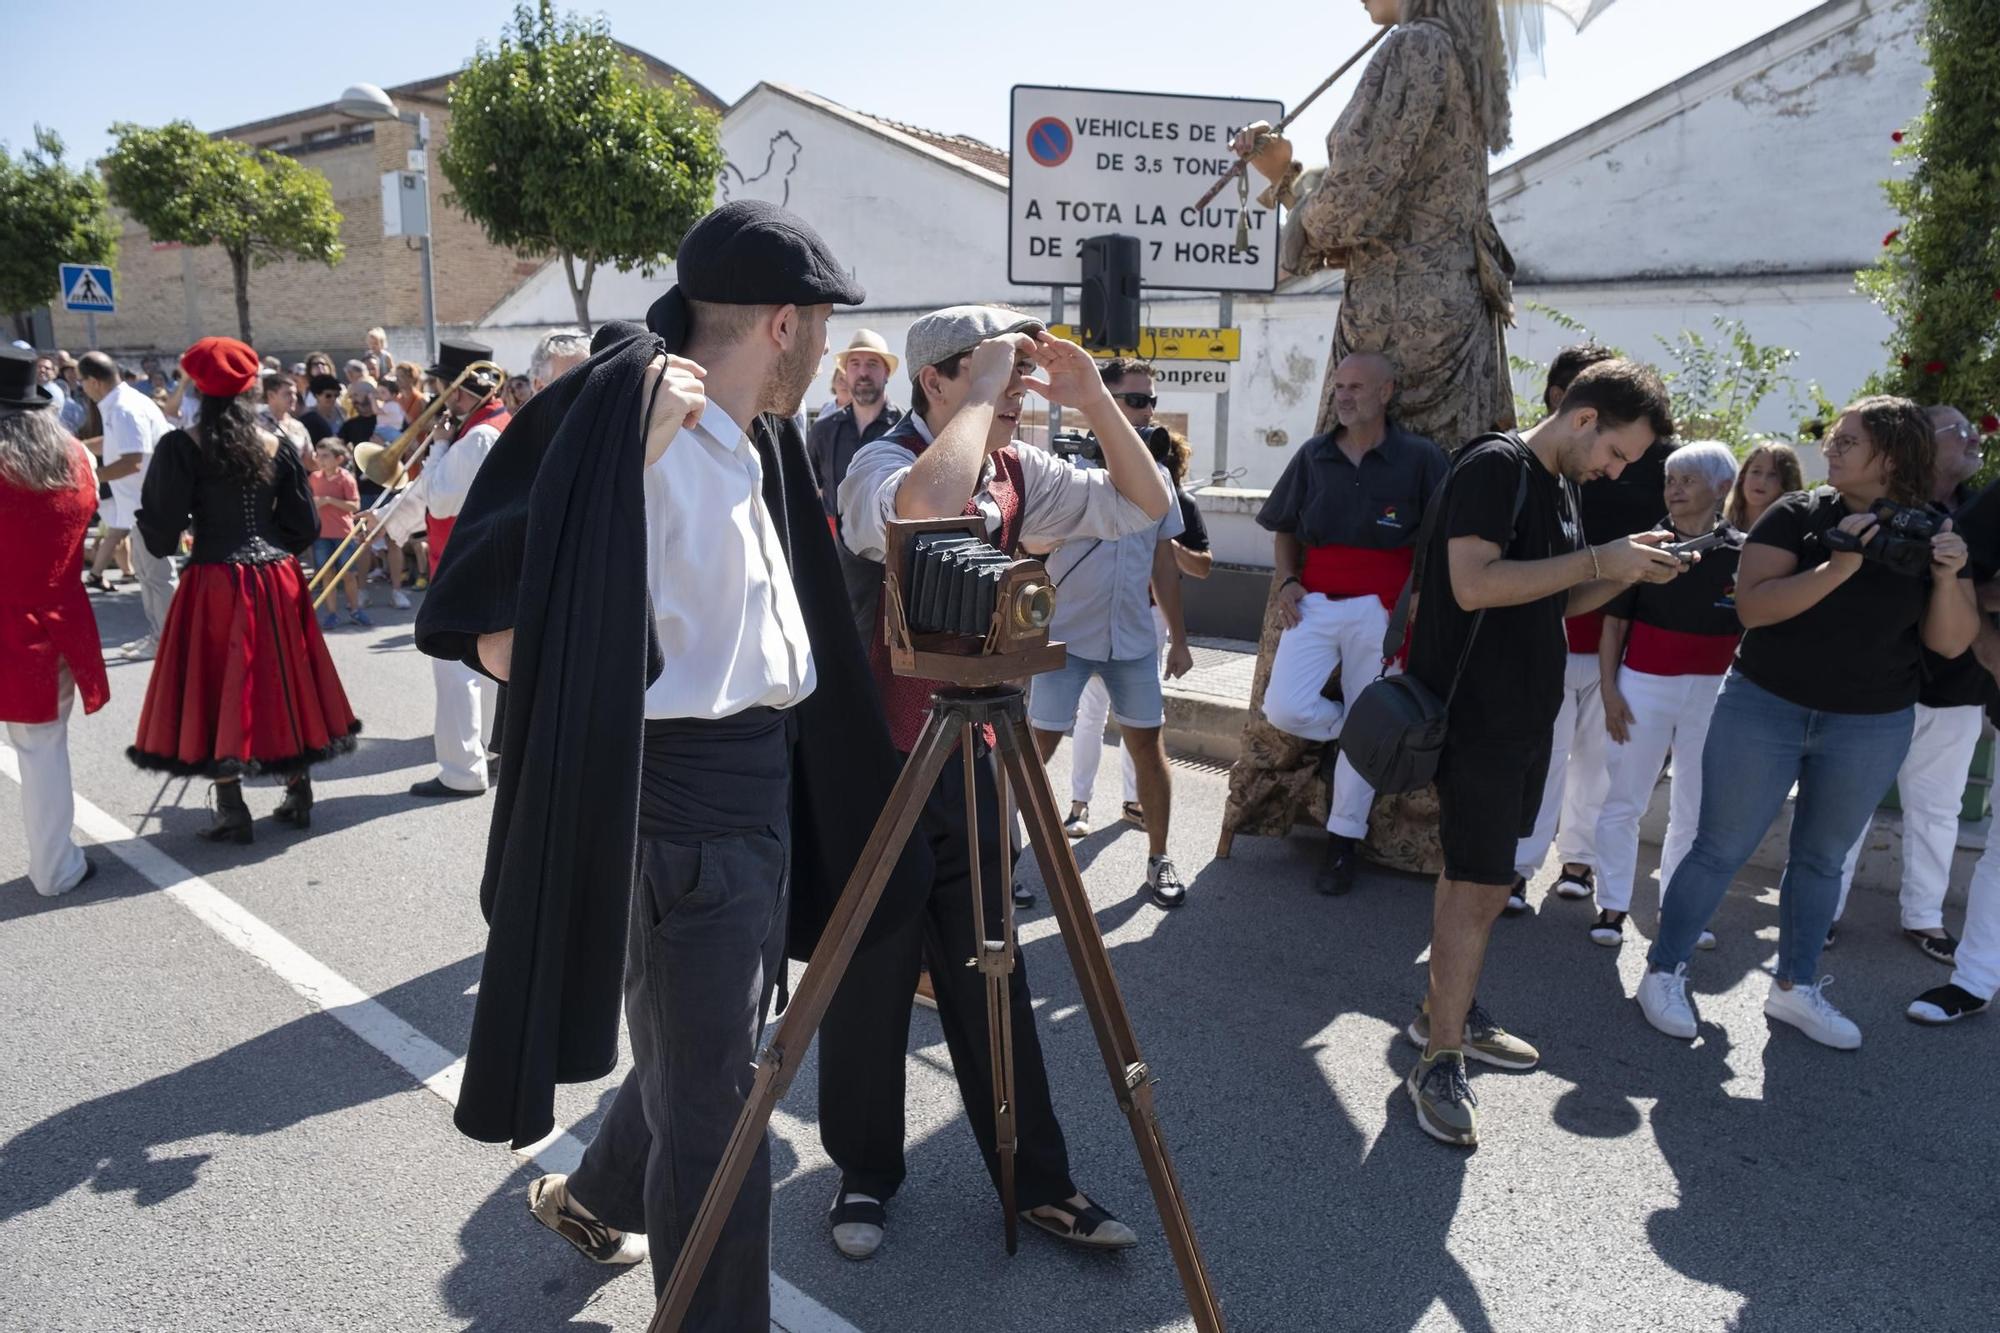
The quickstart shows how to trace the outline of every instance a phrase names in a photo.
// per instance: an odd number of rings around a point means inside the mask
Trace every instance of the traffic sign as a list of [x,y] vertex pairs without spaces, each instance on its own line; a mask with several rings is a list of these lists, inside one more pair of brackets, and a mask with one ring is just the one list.
[[1134,236],[1141,242],[1141,270],[1144,287],[1212,291],[1272,291],[1278,276],[1278,214],[1229,190],[1204,209],[1192,203],[1237,160],[1228,145],[1238,129],[1256,120],[1281,121],[1284,106],[1274,101],[1019,85],[1012,89],[1009,190],[1009,281],[1024,285],[1074,285],[1082,281],[1081,241],[1104,233]]
[[64,309],[72,313],[110,314],[116,311],[112,271],[107,265],[65,264],[58,266]]
[[[1205,328],[1147,327],[1142,329],[1138,348],[1093,350],[1093,355],[1102,358],[1118,355],[1149,361],[1235,361],[1240,359],[1241,330],[1237,328]],[[1053,336],[1070,341],[1080,341],[1079,332],[1073,325],[1052,325],[1049,331]]]

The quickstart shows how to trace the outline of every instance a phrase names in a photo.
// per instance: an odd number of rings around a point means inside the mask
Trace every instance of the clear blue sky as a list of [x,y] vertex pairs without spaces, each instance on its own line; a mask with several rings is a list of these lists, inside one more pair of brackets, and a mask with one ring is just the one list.
[[[712,6],[614,0],[574,8],[606,14],[614,35],[683,69],[728,101],[765,79],[800,86],[860,110],[1005,145],[1009,86],[1034,82],[1276,99],[1290,107],[1371,33],[1360,0],[1269,0],[1259,6],[1160,0],[1150,4],[1082,5],[996,7],[983,25],[973,9],[940,3],[743,0]],[[59,4],[35,4],[8,17],[14,55],[0,107],[0,140],[18,151],[38,123],[58,130],[76,160],[103,153],[113,120],[156,124],[180,117],[212,130],[332,100],[351,81],[391,85],[457,69],[481,39],[494,39],[512,11],[510,0],[448,0],[428,5],[340,4],[303,7],[225,0],[181,11],[153,0],[98,0],[87,21]],[[1815,6],[1817,0],[1619,0],[1580,37],[1551,16],[1546,75],[1528,74],[1516,90],[1515,153],[1549,143]],[[1352,74],[1299,124],[1294,136],[1317,145],[1351,89]]]

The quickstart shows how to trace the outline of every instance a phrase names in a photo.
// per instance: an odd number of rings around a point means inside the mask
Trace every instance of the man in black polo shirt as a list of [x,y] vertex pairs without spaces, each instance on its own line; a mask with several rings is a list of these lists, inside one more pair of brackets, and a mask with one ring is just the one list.
[[[1342,672],[1342,693],[1349,697],[1377,674],[1389,615],[1411,570],[1416,538],[1429,500],[1449,470],[1449,461],[1435,442],[1402,430],[1386,413],[1395,389],[1392,365],[1380,354],[1358,353],[1343,359],[1331,378],[1339,422],[1334,431],[1310,438],[1295,454],[1257,517],[1260,525],[1273,532],[1278,617],[1282,626],[1262,706],[1267,720],[1282,731],[1316,742],[1333,742],[1342,730],[1346,705],[1324,687],[1335,670]],[[1354,884],[1356,843],[1366,836],[1374,791],[1342,755],[1333,764],[1327,847],[1315,885],[1323,894],[1345,894]]]
[[808,436],[807,449],[827,517],[832,520],[850,604],[864,648],[879,634],[878,609],[881,574],[880,566],[853,556],[840,536],[838,492],[854,456],[862,446],[885,434],[901,421],[906,412],[887,399],[887,386],[899,363],[880,334],[862,328],[834,359],[837,374],[844,376],[849,394],[849,403],[816,419]]
[[1450,705],[1437,780],[1444,867],[1435,902],[1428,999],[1408,1033],[1425,1051],[1405,1081],[1423,1130],[1460,1147],[1477,1145],[1477,1124],[1464,1064],[1467,1055],[1505,1068],[1528,1069],[1539,1061],[1535,1048],[1501,1029],[1474,1001],[1488,937],[1513,885],[1516,843],[1536,818],[1565,682],[1564,616],[1595,608],[1633,582],[1669,582],[1682,566],[1657,547],[1666,534],[1646,534],[1585,546],[1573,486],[1601,477],[1615,477],[1673,429],[1665,386],[1649,367],[1616,358],[1588,368],[1573,382],[1558,412],[1522,434],[1484,437],[1461,452],[1447,487],[1444,509],[1426,554],[1408,670]]

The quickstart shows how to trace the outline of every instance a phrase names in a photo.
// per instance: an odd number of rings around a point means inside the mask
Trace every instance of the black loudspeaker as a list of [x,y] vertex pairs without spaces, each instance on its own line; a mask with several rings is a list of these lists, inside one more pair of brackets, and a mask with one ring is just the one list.
[[1082,241],[1082,274],[1079,324],[1083,345],[1094,350],[1136,350],[1141,332],[1141,251],[1139,238],[1122,235],[1101,235]]

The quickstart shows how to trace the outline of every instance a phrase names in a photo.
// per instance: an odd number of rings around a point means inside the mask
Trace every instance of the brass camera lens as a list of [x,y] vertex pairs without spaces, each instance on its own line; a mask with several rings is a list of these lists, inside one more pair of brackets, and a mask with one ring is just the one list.
[[1053,589],[1043,582],[1019,586],[1013,601],[1013,617],[1017,629],[1030,632],[1045,629],[1052,620],[1054,607]]

